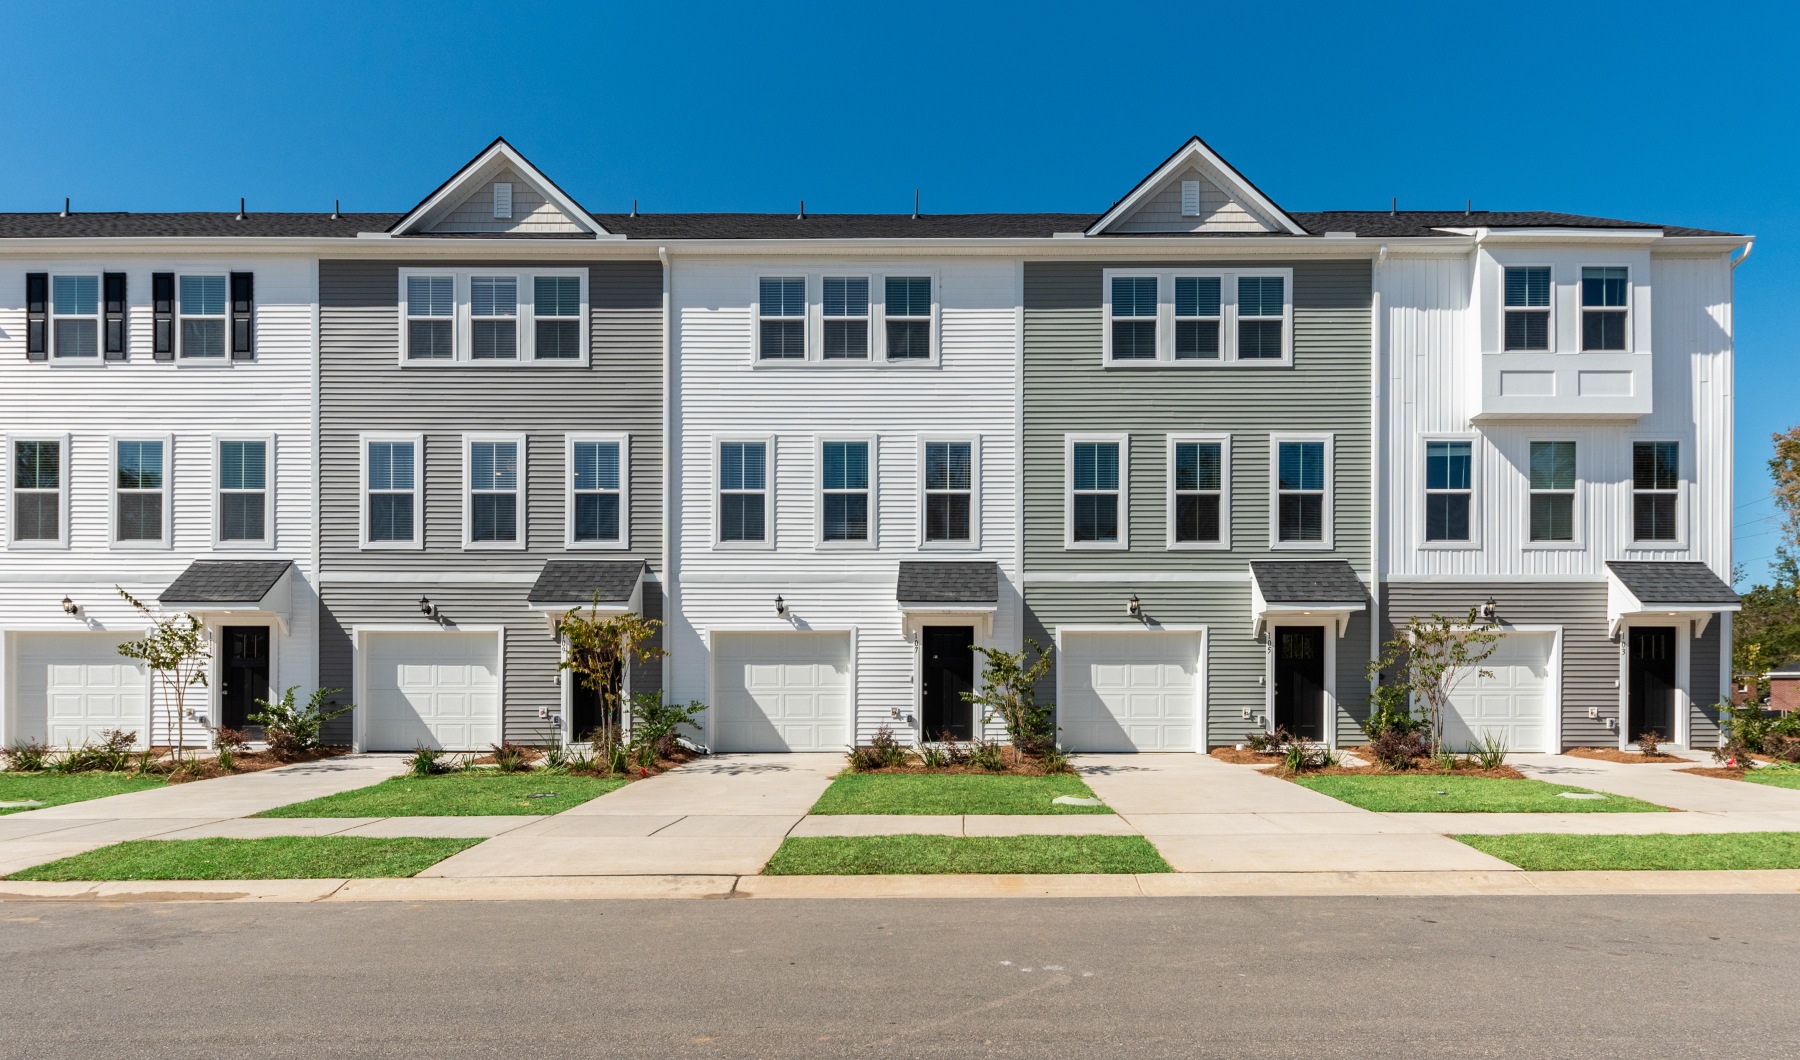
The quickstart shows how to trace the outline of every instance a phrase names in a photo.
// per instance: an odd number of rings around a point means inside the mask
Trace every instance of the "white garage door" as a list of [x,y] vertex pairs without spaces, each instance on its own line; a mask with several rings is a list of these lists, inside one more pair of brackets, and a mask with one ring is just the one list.
[[130,637],[97,633],[18,634],[14,659],[11,740],[38,740],[57,748],[99,741],[104,730],[121,730],[138,732],[140,747],[148,741],[149,679],[144,665],[118,655],[117,647]]
[[449,750],[484,750],[501,740],[499,637],[498,633],[440,632],[417,634],[373,633],[366,637],[364,694],[367,701],[357,707],[364,713],[363,745],[368,750],[406,751],[422,745]]
[[1078,752],[1195,751],[1199,746],[1200,635],[1195,633],[1131,632],[1065,634],[1058,663],[1060,674],[1058,713],[1059,739],[1065,748]]
[[745,752],[802,751],[842,751],[852,745],[851,639],[849,633],[720,633],[714,642],[715,696],[712,738],[715,750]]
[[1510,752],[1552,752],[1552,664],[1553,634],[1512,632],[1505,635],[1481,668],[1492,672],[1493,677],[1469,676],[1460,684],[1451,698],[1451,710],[1445,720],[1445,741],[1453,750],[1472,750],[1486,733],[1505,740]]

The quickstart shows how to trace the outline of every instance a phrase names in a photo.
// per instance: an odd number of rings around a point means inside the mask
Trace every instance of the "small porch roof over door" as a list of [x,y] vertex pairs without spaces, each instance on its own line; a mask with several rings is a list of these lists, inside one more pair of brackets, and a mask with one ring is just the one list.
[[294,564],[291,560],[195,560],[159,595],[158,600],[163,606],[197,614],[214,614],[236,612],[260,613],[273,616],[285,627],[290,615]]
[[1256,561],[1251,563],[1253,634],[1259,634],[1269,625],[1304,618],[1318,619],[1318,624],[1332,623],[1340,637],[1346,632],[1350,615],[1369,609],[1369,594],[1362,580],[1348,563],[1340,560],[1311,560],[1307,561]]
[[1702,634],[1714,614],[1741,610],[1741,597],[1705,563],[1674,561],[1607,561],[1609,634],[1617,636],[1622,627],[1641,617],[1655,617],[1679,623],[1692,623],[1694,636]]

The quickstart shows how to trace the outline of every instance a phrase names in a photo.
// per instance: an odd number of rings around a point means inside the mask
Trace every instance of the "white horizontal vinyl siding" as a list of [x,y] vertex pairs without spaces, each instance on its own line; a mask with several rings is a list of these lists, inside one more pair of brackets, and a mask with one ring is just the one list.
[[[1001,604],[988,643],[1010,646],[1018,640],[1016,388],[1017,356],[1017,266],[1010,262],[914,261],[677,262],[672,277],[677,348],[674,405],[676,462],[671,501],[676,546],[670,637],[672,695],[681,700],[708,698],[710,678],[709,636],[721,630],[795,628],[774,614],[774,597],[782,595],[798,628],[857,628],[856,695],[858,737],[866,739],[885,723],[904,739],[917,709],[912,646],[903,636],[894,583],[900,560],[995,561],[1002,571]],[[833,275],[934,275],[940,308],[940,356],[934,365],[754,364],[753,311],[761,275]],[[919,447],[923,438],[979,436],[979,550],[921,549]],[[714,548],[714,445],[720,439],[772,438],[772,550]],[[852,550],[817,547],[818,442],[872,439],[873,547]]]
[[[1730,272],[1724,257],[1653,257],[1649,287],[1653,294],[1653,412],[1634,423],[1547,419],[1539,423],[1472,424],[1480,403],[1482,335],[1472,307],[1472,260],[1467,256],[1394,256],[1376,270],[1383,315],[1387,468],[1383,512],[1389,513],[1387,567],[1389,575],[1445,577],[1501,575],[1601,578],[1608,559],[1694,560],[1728,576],[1730,565]],[[1424,437],[1465,434],[1475,440],[1474,548],[1423,547]],[[1632,546],[1631,456],[1635,440],[1675,440],[1682,446],[1684,538],[1679,547],[1635,550]],[[1529,449],[1531,440],[1567,440],[1578,445],[1577,548],[1535,548],[1528,538]],[[1606,260],[1603,247],[1592,258]]]
[[[317,681],[317,631],[313,417],[315,264],[307,259],[273,256],[235,258],[168,254],[71,258],[32,257],[0,261],[0,392],[7,396],[0,432],[10,439],[68,435],[69,542],[67,549],[11,549],[9,528],[0,528],[0,631],[138,630],[142,625],[114,588],[117,585],[150,603],[193,559],[290,559],[296,564],[287,630],[274,630],[272,686],[300,685],[304,696]],[[79,366],[25,360],[24,276],[32,272],[127,275],[129,360]],[[254,361],[197,365],[152,358],[152,273],[227,274],[235,271],[255,274]],[[172,451],[165,454],[171,547],[116,549],[111,544],[111,439],[116,436],[168,437]],[[271,438],[272,549],[215,548],[215,451],[220,438]],[[209,709],[214,684],[190,692],[189,705]],[[83,609],[79,619],[64,615],[59,604],[65,594]],[[260,616],[238,615],[229,621],[257,625]],[[166,717],[159,716],[157,739],[168,739]],[[0,698],[9,695],[10,678],[0,681]]]

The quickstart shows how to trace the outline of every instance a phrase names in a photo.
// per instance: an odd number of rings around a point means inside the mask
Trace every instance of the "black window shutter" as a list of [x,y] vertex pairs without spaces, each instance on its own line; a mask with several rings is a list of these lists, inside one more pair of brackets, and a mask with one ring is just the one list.
[[48,273],[31,273],[26,275],[27,333],[27,359],[33,361],[47,361],[47,331]]
[[126,361],[126,328],[127,278],[125,273],[105,273],[103,277],[105,334],[105,361]]
[[254,355],[252,339],[253,285],[253,273],[235,273],[230,273],[230,281],[232,305],[232,360],[252,360]]
[[174,343],[173,326],[175,287],[174,273],[156,273],[152,275],[153,329],[153,356],[156,361],[172,361],[174,357]]

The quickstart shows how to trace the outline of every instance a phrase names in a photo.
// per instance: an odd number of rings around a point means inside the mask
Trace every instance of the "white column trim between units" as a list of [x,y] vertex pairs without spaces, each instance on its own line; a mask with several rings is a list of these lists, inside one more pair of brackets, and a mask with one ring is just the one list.
[[415,635],[430,635],[436,632],[492,634],[496,636],[496,661],[495,682],[500,696],[497,719],[501,738],[505,737],[506,630],[504,625],[494,624],[466,625],[445,625],[434,623],[430,626],[391,624],[359,625],[351,627],[350,633],[353,647],[352,750],[358,753],[365,752],[367,723],[372,706],[368,693],[368,642],[370,635],[394,634]]

